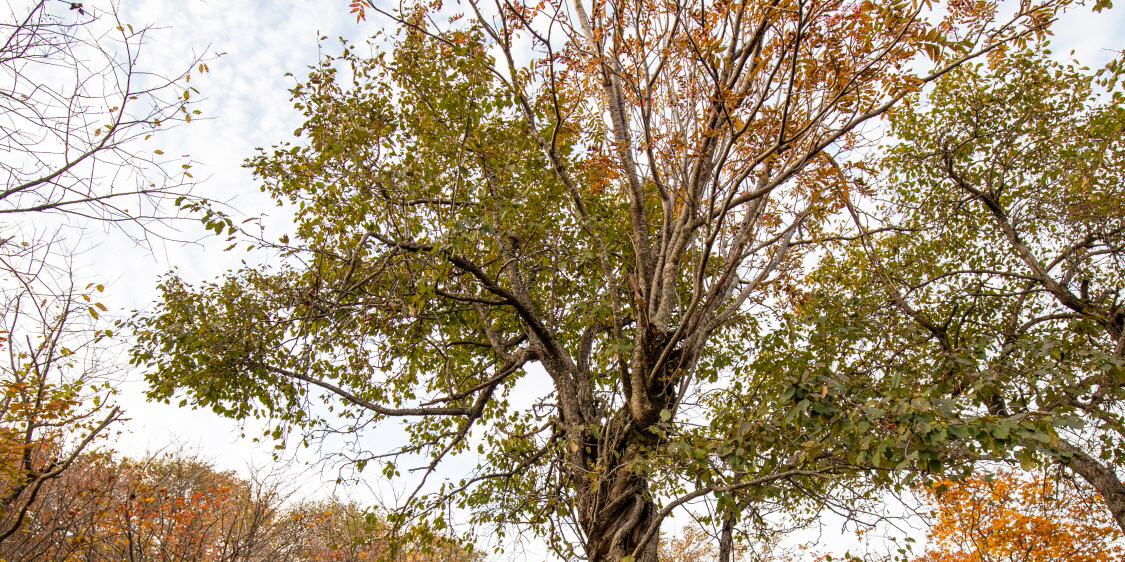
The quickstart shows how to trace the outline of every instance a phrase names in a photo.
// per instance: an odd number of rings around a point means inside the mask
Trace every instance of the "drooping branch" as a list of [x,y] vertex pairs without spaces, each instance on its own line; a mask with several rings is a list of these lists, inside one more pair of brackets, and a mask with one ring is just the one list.
[[[258,366],[271,372],[314,385],[329,391],[355,405],[380,415],[392,417],[417,416],[479,416],[487,401],[487,393],[480,394],[472,407],[428,407],[406,408],[388,408],[374,403],[330,382],[291,370],[273,366],[259,364]],[[431,400],[426,404],[433,404],[458,400],[495,386],[514,373],[536,356],[531,350],[521,349],[496,368],[496,374],[486,382],[455,394]]]

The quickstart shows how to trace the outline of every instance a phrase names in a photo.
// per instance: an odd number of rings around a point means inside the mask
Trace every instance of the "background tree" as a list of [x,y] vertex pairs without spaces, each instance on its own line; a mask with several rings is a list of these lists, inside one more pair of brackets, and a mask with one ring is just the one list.
[[867,179],[848,184],[850,212],[861,236],[824,259],[800,299],[797,330],[778,340],[778,361],[786,361],[786,350],[816,341],[827,381],[857,380],[868,386],[904,386],[899,402],[868,405],[882,412],[911,411],[925,424],[908,432],[939,447],[929,458],[935,470],[951,462],[981,459],[1017,461],[1028,469],[1043,460],[1067,466],[1097,489],[1120,525],[1125,530],[1125,488],[1116,470],[1122,466],[1122,382],[1125,378],[1125,306],[1121,303],[1125,225],[1122,94],[1114,87],[1121,68],[1116,61],[1098,73],[1050,60],[1042,50],[995,52],[986,64],[965,65],[944,77],[925,103],[898,109],[891,120],[893,133],[904,142],[893,146]]
[[332,499],[325,501],[306,500],[290,510],[289,515],[293,522],[291,526],[299,529],[303,536],[301,553],[302,559],[329,562],[353,562],[391,559],[409,562],[447,561],[452,562],[476,562],[482,559],[482,554],[465,548],[447,537],[438,535],[404,544],[394,544],[392,538],[393,527],[382,513],[364,509],[354,503]]
[[0,543],[10,538],[25,520],[44,484],[62,474],[119,415],[119,409],[107,406],[107,398],[114,393],[108,383],[113,367],[104,360],[103,339],[113,335],[107,322],[99,322],[99,314],[106,307],[95,299],[103,288],[99,285],[76,286],[68,271],[54,269],[59,257],[52,241],[15,243],[9,238],[0,249],[0,275],[5,279],[0,287],[0,347],[7,355],[0,369]]
[[190,106],[189,72],[207,70],[204,59],[194,58],[186,72],[168,78],[149,72],[137,63],[150,28],[135,29],[111,11],[103,13],[88,4],[42,0],[0,22],[0,175],[5,183],[0,188],[0,331],[0,344],[7,358],[0,370],[0,543],[9,542],[29,516],[43,485],[62,475],[119,416],[119,411],[106,403],[113,391],[107,384],[115,366],[106,358],[114,326],[102,316],[107,307],[96,301],[104,286],[77,280],[69,254],[78,244],[57,227],[61,218],[76,226],[116,224],[133,237],[146,238],[155,224],[176,215],[175,207],[204,211],[208,203],[190,194],[190,164],[165,158],[157,147],[143,148],[143,141],[176,122],[186,122],[199,113]]
[[[371,451],[360,442],[344,452],[358,470],[377,462],[389,478],[407,461],[421,464],[420,482],[399,513],[399,524],[422,522],[445,529],[451,507],[470,508],[471,522],[507,531],[531,529],[565,559],[655,561],[660,523],[671,511],[692,500],[717,500],[720,524],[731,527],[748,504],[831,489],[816,477],[874,465],[856,457],[877,446],[895,456],[894,432],[877,433],[879,443],[859,442],[867,434],[846,409],[827,406],[845,400],[838,386],[785,394],[775,419],[777,394],[762,393],[773,374],[742,369],[754,352],[754,334],[771,298],[790,289],[805,249],[823,237],[826,217],[837,209],[837,172],[827,154],[859,142],[859,127],[962,63],[1006,44],[1041,36],[1062,2],[1023,2],[1010,21],[990,2],[954,3],[940,20],[919,3],[797,2],[674,3],[467,3],[440,28],[440,4],[415,4],[389,15],[402,26],[383,52],[367,57],[349,42],[339,57],[326,57],[292,93],[306,120],[299,145],[283,144],[249,162],[268,193],[296,208],[296,232],[271,245],[287,258],[272,269],[250,267],[200,287],[169,275],[157,308],[137,318],[136,362],[149,365],[153,398],[177,396],[230,417],[266,416],[278,422],[275,437],[295,429],[355,433],[393,417],[407,420],[408,444],[391,451]],[[425,485],[446,457],[468,451],[474,443],[480,452],[478,467],[460,479]],[[537,394],[525,406],[511,394],[521,380]]]
[[[12,562],[27,562],[71,560],[102,561],[248,562],[252,561],[353,562],[378,560],[389,552],[385,521],[351,503],[333,499],[314,501],[294,501],[279,478],[261,474],[247,480],[230,471],[217,471],[211,464],[182,452],[156,454],[142,459],[119,458],[109,454],[87,454],[74,461],[74,467],[45,485],[33,507],[34,515],[13,540],[0,544],[0,558]],[[471,562],[477,557],[440,537],[429,543],[414,543],[396,559],[406,562],[450,561]]]
[[[720,541],[696,525],[687,525],[676,535],[662,535],[659,550],[660,560],[667,562],[709,562],[720,559]],[[792,548],[782,544],[786,537],[782,532],[753,537],[741,537],[731,548],[729,560],[741,562],[792,562],[798,559],[800,548]]]
[[0,137],[4,153],[0,168],[5,183],[0,189],[0,215],[43,213],[61,213],[75,218],[142,228],[128,230],[142,236],[149,225],[171,217],[171,208],[200,202],[189,193],[193,181],[189,163],[165,156],[157,146],[145,143],[158,129],[189,121],[200,112],[191,106],[190,96],[199,93],[189,85],[192,71],[205,72],[207,60],[199,56],[181,73],[165,77],[139,65],[141,50],[151,30],[120,21],[114,11],[103,11],[89,3],[39,0],[24,14],[12,13],[0,26],[0,73],[4,78],[0,100]]
[[1016,471],[1008,470],[993,474],[975,474],[963,480],[943,480],[923,488],[925,498],[933,509],[933,523],[929,533],[930,547],[916,562],[1110,562],[1125,559],[1125,548],[1120,545],[1121,533],[1104,503],[1089,486],[1082,482],[1039,475],[1027,477]]

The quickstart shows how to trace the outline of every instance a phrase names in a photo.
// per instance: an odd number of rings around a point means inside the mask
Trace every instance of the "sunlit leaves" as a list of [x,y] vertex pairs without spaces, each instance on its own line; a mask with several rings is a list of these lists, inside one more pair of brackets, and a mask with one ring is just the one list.
[[1088,486],[1056,476],[1038,475],[1029,477],[1007,469],[996,474],[976,474],[962,480],[941,480],[923,488],[923,496],[931,506],[933,521],[929,534],[930,548],[915,562],[982,562],[994,560],[1008,560],[1014,562],[1114,562],[1125,560],[1125,549],[1118,543],[1121,533],[1100,499]]

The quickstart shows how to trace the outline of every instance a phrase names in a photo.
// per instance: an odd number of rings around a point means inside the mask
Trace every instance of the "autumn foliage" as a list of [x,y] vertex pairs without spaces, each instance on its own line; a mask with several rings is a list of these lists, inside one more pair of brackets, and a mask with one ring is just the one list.
[[96,283],[80,286],[69,273],[58,269],[58,242],[48,239],[20,240],[15,237],[0,242],[0,279],[0,381],[0,543],[11,538],[32,513],[28,510],[47,483],[65,473],[75,460],[119,418],[119,409],[108,404],[114,392],[110,380],[114,369],[103,360],[112,332],[110,324],[98,315],[107,308],[97,300],[104,286]]
[[[368,45],[345,40],[339,56],[325,55],[290,92],[305,121],[293,135],[247,161],[263,191],[295,214],[290,232],[245,233],[231,224],[207,223],[231,245],[284,257],[266,268],[251,264],[202,285],[173,271],[160,282],[158,302],[134,318],[133,364],[144,369],[152,399],[188,403],[236,419],[263,416],[279,423],[275,436],[349,435],[337,458],[359,470],[379,468],[388,480],[414,472],[397,516],[445,530],[454,508],[471,512],[466,524],[482,534],[535,536],[564,560],[657,562],[661,523],[683,506],[709,501],[719,521],[738,521],[765,497],[816,503],[837,478],[868,470],[886,481],[889,468],[940,469],[933,447],[946,441],[932,418],[905,416],[922,407],[908,392],[890,398],[843,379],[817,381],[827,363],[785,350],[785,365],[757,363],[772,305],[799,283],[806,255],[834,233],[842,207],[839,163],[874,139],[864,134],[881,117],[956,68],[999,48],[1042,39],[1065,0],[1029,0],[1010,10],[989,2],[959,2],[947,10],[911,1],[683,2],[467,2],[350,3],[360,19],[367,9],[395,24]],[[391,420],[404,420],[405,441],[360,438]],[[525,403],[504,398],[518,386],[534,390]],[[872,431],[901,421],[918,429]]]
[[[0,560],[7,562],[105,561],[214,562],[272,561],[281,562],[347,562],[374,561],[393,557],[386,538],[391,528],[372,512],[338,499],[292,502],[277,478],[258,477],[248,480],[232,472],[216,470],[212,465],[190,456],[162,455],[139,459],[119,458],[109,454],[85,455],[70,470],[45,485],[31,509],[31,515],[13,538],[0,544]],[[439,538],[426,545],[415,542],[402,548],[394,559],[407,562],[441,561],[466,562],[474,559],[471,554],[452,542]]]
[[1117,562],[1125,560],[1125,550],[1120,543],[1121,533],[1099,497],[1087,488],[1070,481],[1041,475],[1026,477],[1014,471],[1002,471],[995,475],[975,475],[960,481],[942,480],[922,491],[934,508],[934,523],[929,534],[931,548],[914,562]]

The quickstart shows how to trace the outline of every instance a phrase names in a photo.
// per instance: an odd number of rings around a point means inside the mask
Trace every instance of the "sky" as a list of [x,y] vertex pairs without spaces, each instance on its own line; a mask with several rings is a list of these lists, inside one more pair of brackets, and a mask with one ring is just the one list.
[[[122,23],[155,26],[139,58],[141,68],[172,74],[188,67],[197,54],[209,59],[207,74],[194,73],[191,82],[203,98],[196,105],[203,117],[163,133],[148,142],[168,155],[190,155],[194,176],[201,180],[195,193],[228,205],[234,214],[266,214],[266,220],[284,229],[286,212],[274,208],[242,165],[244,159],[255,154],[255,150],[289,138],[303,120],[292,107],[287,90],[295,85],[295,79],[285,73],[300,74],[319,59],[319,37],[328,49],[335,49],[338,36],[358,37],[378,31],[374,21],[358,23],[348,15],[347,2],[322,1],[259,2],[222,0],[123,0],[119,9]],[[245,427],[207,411],[149,402],[143,398],[144,384],[137,371],[121,386],[121,401],[129,418],[114,446],[124,454],[139,455],[181,443],[224,469],[245,471],[250,466],[269,466],[274,451],[270,445],[259,446],[240,436],[244,430],[250,437],[263,429],[250,423]],[[239,252],[222,252],[222,242],[195,222],[178,224],[179,238],[199,243],[158,242],[151,249],[139,248],[120,232],[98,233],[96,247],[82,256],[95,262],[98,278],[108,277],[106,299],[124,314],[147,308],[155,298],[158,276],[174,267],[187,279],[197,282],[215,277],[247,256]]]
[[[285,73],[301,76],[319,57],[318,37],[328,52],[337,51],[336,37],[357,39],[377,33],[386,23],[373,14],[359,24],[348,12],[347,0],[293,0],[284,2],[261,0],[120,0],[121,20],[135,26],[156,25],[139,61],[144,68],[177,71],[189,64],[195,53],[215,57],[208,64],[210,72],[191,80],[204,98],[198,105],[204,118],[165,133],[158,139],[160,148],[169,154],[190,154],[199,183],[199,193],[248,215],[264,212],[281,233],[286,222],[285,209],[277,209],[259,192],[257,183],[240,164],[256,150],[290,138],[302,120],[287,97],[296,80]],[[119,233],[90,235],[89,249],[78,256],[84,272],[107,284],[106,302],[122,314],[151,306],[158,276],[173,267],[185,278],[196,282],[209,279],[238,264],[244,254],[221,251],[224,245],[193,224],[184,225],[181,236],[201,241],[197,244],[166,243],[149,250],[137,247]],[[242,438],[240,425],[207,412],[144,401],[139,373],[133,373],[120,387],[120,400],[129,417],[114,445],[117,450],[134,456],[178,442],[196,450],[220,468],[244,471],[251,465],[267,466],[273,452],[268,442],[260,446]],[[1113,56],[1109,49],[1125,47],[1125,5],[1116,10],[1095,14],[1078,7],[1055,29],[1054,49],[1061,57],[1074,48],[1078,59],[1094,68]],[[316,484],[332,478],[311,472],[305,490],[321,489]],[[315,454],[296,454],[297,464],[314,459]],[[31,2],[11,2],[14,11]],[[250,424],[248,434],[261,430]]]

